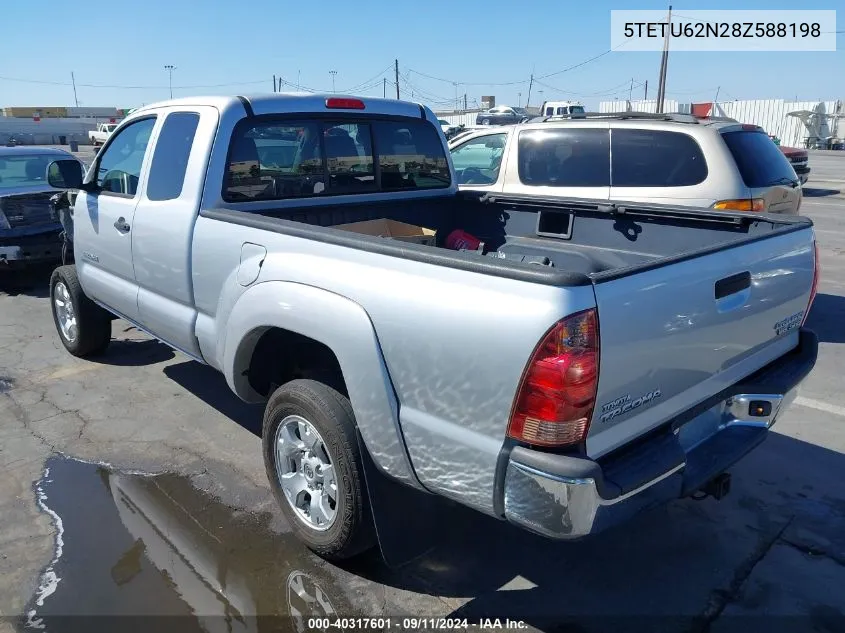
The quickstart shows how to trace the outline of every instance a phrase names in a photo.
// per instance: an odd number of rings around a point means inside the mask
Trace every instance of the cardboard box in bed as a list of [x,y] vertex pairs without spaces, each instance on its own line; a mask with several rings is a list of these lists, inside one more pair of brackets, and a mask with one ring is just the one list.
[[366,221],[337,225],[332,228],[370,235],[434,246],[435,242],[436,231],[427,228],[387,219],[377,219]]

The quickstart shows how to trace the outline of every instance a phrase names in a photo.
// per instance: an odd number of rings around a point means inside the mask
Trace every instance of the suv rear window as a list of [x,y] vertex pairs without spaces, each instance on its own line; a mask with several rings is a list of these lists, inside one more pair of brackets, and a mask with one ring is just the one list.
[[520,181],[524,184],[533,186],[572,187],[585,187],[608,186],[610,182],[609,136],[607,129],[574,128],[570,129],[558,129],[528,130],[520,132],[518,142],[518,168]]
[[293,120],[252,122],[247,120],[236,128],[230,145],[223,194],[225,200],[231,202],[284,199],[288,198],[448,187],[451,183],[449,166],[437,129],[427,121],[342,120],[337,121]]
[[708,173],[707,164],[698,143],[689,135],[675,132],[639,129],[611,129],[612,161],[612,187],[675,187],[696,185],[704,181]]
[[722,136],[736,163],[745,184],[751,188],[764,187],[780,183],[786,179],[794,182],[796,176],[788,160],[781,151],[763,131],[738,131],[724,133]]

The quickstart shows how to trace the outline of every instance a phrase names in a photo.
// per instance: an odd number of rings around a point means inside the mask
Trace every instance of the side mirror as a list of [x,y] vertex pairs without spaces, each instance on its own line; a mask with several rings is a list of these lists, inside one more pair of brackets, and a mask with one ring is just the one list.
[[83,177],[82,166],[77,160],[71,159],[62,159],[49,163],[47,170],[47,181],[51,187],[59,189],[83,189]]

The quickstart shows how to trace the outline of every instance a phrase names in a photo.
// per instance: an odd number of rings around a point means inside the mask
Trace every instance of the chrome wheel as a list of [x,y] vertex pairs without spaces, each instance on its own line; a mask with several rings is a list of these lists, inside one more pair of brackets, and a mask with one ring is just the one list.
[[78,335],[78,325],[75,308],[67,288],[64,282],[58,281],[54,288],[54,295],[53,300],[60,331],[63,337],[70,343],[74,343]]
[[301,416],[291,415],[283,419],[276,432],[274,445],[277,476],[286,500],[294,510],[297,517],[310,528],[321,531],[327,530],[336,519],[338,495],[334,467],[324,441],[313,425]]

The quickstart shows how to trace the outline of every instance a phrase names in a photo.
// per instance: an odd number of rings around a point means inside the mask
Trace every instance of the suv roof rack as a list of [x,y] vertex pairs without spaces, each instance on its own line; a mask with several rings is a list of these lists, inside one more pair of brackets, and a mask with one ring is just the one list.
[[530,119],[528,122],[545,122],[563,120],[594,119],[606,119],[623,120],[630,119],[645,120],[668,121],[690,124],[704,124],[712,122],[729,122],[740,123],[736,120],[728,117],[697,117],[691,114],[679,113],[652,113],[644,112],[625,111],[607,113],[591,112],[562,115],[555,115]]

